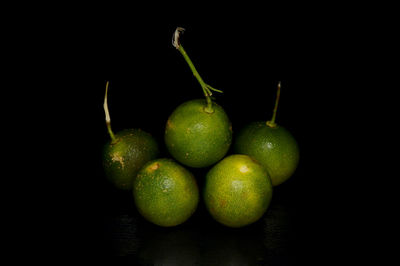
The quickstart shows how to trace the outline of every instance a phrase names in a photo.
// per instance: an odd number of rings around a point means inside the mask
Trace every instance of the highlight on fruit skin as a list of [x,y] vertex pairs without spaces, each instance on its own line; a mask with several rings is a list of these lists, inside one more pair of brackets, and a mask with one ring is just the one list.
[[281,184],[288,180],[294,173],[297,168],[299,161],[299,148],[297,142],[291,133],[282,126],[276,123],[276,115],[280,94],[281,83],[279,81],[276,99],[272,119],[268,121],[264,121],[252,122],[239,131],[234,143],[234,151],[239,154],[245,154],[251,156],[266,168],[271,178],[273,186],[276,186]]
[[135,205],[142,216],[150,222],[163,227],[169,227],[176,226],[183,223],[189,219],[196,210],[199,200],[199,190],[194,176],[185,168],[171,159],[162,158],[151,161],[144,165],[135,178],[133,185],[133,194]]
[[273,187],[268,173],[263,166],[249,156],[245,155],[234,154],[226,157],[211,168],[207,174],[203,194],[204,201],[208,211],[217,222],[229,227],[243,227],[258,221],[264,214],[267,210],[271,202],[273,191]]
[[124,190],[132,190],[133,180],[141,167],[147,162],[156,158],[159,154],[159,148],[157,143],[153,137],[148,133],[140,129],[126,129],[114,134],[111,127],[111,120],[108,107],[107,99],[109,82],[107,82],[104,103],[104,109],[106,117],[106,125],[111,139],[104,145],[103,152],[103,166],[106,178],[117,188]]

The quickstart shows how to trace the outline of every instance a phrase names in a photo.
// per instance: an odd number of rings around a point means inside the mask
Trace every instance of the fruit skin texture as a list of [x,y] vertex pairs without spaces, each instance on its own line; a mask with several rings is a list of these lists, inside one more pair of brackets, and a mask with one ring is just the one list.
[[246,155],[239,155],[235,154],[227,157],[218,163],[207,173],[203,195],[206,207],[215,220],[229,227],[242,227],[255,222],[261,218],[268,208],[272,198],[273,190],[272,184],[267,172],[260,164],[250,157]]
[[131,190],[132,188],[133,180],[141,167],[147,162],[158,157],[159,151],[158,144],[152,136],[144,131],[139,129],[126,129],[119,132],[115,135],[117,141],[113,145],[110,140],[104,147],[103,154],[103,165],[107,179],[117,188],[125,190]]
[[165,142],[168,150],[173,157],[181,163],[187,166],[199,168],[209,166],[215,163],[224,157],[230,147],[232,139],[232,130],[231,123],[223,108],[213,102],[214,113],[207,113],[204,109],[207,105],[206,100],[202,99],[196,99],[184,103],[177,107],[170,116],[166,124],[165,137]]
[[133,193],[135,204],[138,210],[145,219],[157,225],[165,227],[169,227],[178,225],[186,221],[196,210],[199,200],[199,190],[194,176],[186,169],[171,159],[162,158],[148,162],[139,172],[134,181],[133,188]]
[[271,178],[273,186],[276,186],[284,182],[291,177],[297,167],[299,160],[299,149],[296,141],[289,131],[287,131],[283,126],[270,127],[264,122],[253,122],[240,131],[234,145],[234,149],[236,153],[249,155],[261,163],[267,170]]

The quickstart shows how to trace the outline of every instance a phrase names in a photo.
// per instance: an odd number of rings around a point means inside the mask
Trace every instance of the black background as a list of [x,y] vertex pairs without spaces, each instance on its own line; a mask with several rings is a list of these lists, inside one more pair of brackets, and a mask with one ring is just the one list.
[[[337,184],[331,180],[334,176],[326,166],[321,152],[335,147],[326,137],[333,134],[324,122],[331,114],[326,112],[326,105],[330,104],[338,81],[336,77],[344,74],[341,69],[332,74],[326,67],[329,60],[337,61],[337,51],[330,42],[338,42],[331,35],[322,33],[333,29],[311,29],[306,25],[297,25],[286,29],[258,25],[223,23],[215,25],[160,23],[149,28],[139,24],[127,34],[116,26],[102,29],[95,41],[82,48],[89,57],[88,69],[93,77],[85,89],[90,88],[94,103],[89,121],[96,121],[84,137],[95,143],[91,156],[98,158],[88,176],[76,176],[91,179],[88,191],[83,191],[83,195],[90,195],[87,208],[82,212],[89,215],[90,222],[85,221],[78,227],[84,232],[89,229],[90,235],[81,232],[80,238],[87,237],[83,252],[89,245],[93,258],[105,257],[110,260],[149,265],[157,263],[219,265],[230,262],[236,265],[291,265],[303,260],[319,259],[330,260],[344,251],[339,249],[330,254],[337,225],[329,214],[336,211],[340,200],[337,195],[329,195]],[[185,27],[186,31],[181,37],[181,42],[204,80],[211,85],[224,91],[221,95],[214,93],[217,102],[224,107],[232,122],[234,134],[248,122],[271,119],[278,80],[282,82],[282,91],[277,122],[289,129],[298,141],[301,152],[300,165],[292,179],[276,189],[270,209],[258,223],[242,229],[229,229],[219,225],[206,212],[202,203],[193,217],[186,223],[176,228],[159,228],[143,220],[135,210],[131,194],[113,190],[104,179],[101,167],[101,147],[108,140],[102,106],[106,79],[110,82],[109,101],[113,130],[117,132],[124,128],[140,128],[152,134],[158,141],[163,152],[162,157],[170,157],[164,148],[163,135],[166,121],[170,113],[180,104],[187,100],[203,97],[201,89],[180,53],[171,44],[172,34],[177,26]],[[201,190],[206,169],[190,169],[196,177]]]
[[[360,122],[358,101],[361,78],[368,83],[370,76],[357,72],[366,61],[362,44],[369,25],[361,23],[347,23],[354,15],[351,11],[339,17],[322,12],[295,16],[281,10],[250,20],[239,19],[215,20],[211,18],[199,20],[195,23],[173,19],[140,18],[116,13],[99,12],[95,19],[68,17],[52,29],[44,22],[42,49],[46,51],[46,68],[42,71],[46,84],[55,89],[45,94],[50,105],[43,112],[51,115],[53,108],[61,109],[57,116],[46,122],[52,129],[50,151],[57,151],[50,169],[51,177],[44,187],[51,196],[43,196],[46,213],[38,222],[45,229],[38,236],[51,236],[39,254],[56,254],[55,260],[126,262],[131,265],[152,265],[157,263],[219,265],[230,262],[234,265],[297,265],[302,262],[326,265],[331,262],[359,260],[360,239],[365,238],[366,223],[360,222],[359,215],[367,204],[360,188],[353,185],[364,177],[358,171],[354,157],[358,145],[353,128]],[[276,122],[287,128],[298,141],[301,156],[298,169],[291,179],[275,189],[272,203],[264,217],[254,224],[240,229],[226,228],[216,223],[208,214],[201,202],[196,212],[187,222],[174,228],[160,228],[145,221],[136,211],[130,193],[116,190],[105,180],[101,164],[102,147],[109,138],[105,125],[103,103],[106,80],[110,82],[108,101],[114,133],[125,128],[140,128],[152,134],[159,143],[163,157],[169,157],[163,142],[164,126],[169,115],[180,103],[203,96],[201,88],[181,55],[171,44],[172,35],[177,26],[185,28],[181,42],[205,82],[216,88],[223,90],[223,94],[214,93],[215,101],[224,108],[232,122],[234,135],[246,124],[253,121],[270,119],[275,99],[277,82],[282,81],[281,97]],[[207,169],[191,169],[198,181],[200,189]],[[42,57],[37,52],[33,58]]]

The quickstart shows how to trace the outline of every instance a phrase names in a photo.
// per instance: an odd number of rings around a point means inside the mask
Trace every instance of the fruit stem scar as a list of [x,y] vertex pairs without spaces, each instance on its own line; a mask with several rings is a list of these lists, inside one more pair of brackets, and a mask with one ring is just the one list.
[[112,156],[112,158],[111,158],[113,162],[118,161],[121,165],[123,170],[124,168],[124,160],[122,156],[118,153],[114,153]]
[[212,102],[211,98],[212,94],[212,91],[217,91],[215,92],[224,93],[220,90],[216,89],[209,85],[205,83],[197,71],[193,63],[180,43],[179,40],[180,33],[183,33],[185,29],[181,27],[177,27],[173,35],[172,45],[180,52],[189,66],[192,71],[193,75],[195,76],[201,86],[207,102],[207,107],[203,109],[208,113],[213,113]]
[[108,93],[109,81],[107,81],[106,86],[104,101],[103,108],[104,106],[106,124],[108,131],[109,134],[111,138],[111,144],[113,144],[117,141],[113,132],[111,128],[111,121],[108,107],[107,98]]
[[272,119],[266,122],[267,125],[271,127],[275,127],[277,126],[276,122],[275,124],[276,114],[280,97],[281,81],[279,81],[277,88],[277,93],[275,101],[275,106],[274,106]]
[[150,172],[157,170],[160,166],[160,164],[159,163],[155,163],[151,165],[150,165],[148,169]]

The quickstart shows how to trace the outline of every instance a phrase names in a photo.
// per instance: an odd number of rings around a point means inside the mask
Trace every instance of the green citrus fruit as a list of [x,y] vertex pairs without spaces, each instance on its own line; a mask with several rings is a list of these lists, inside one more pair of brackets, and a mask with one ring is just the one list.
[[230,227],[241,227],[256,222],[267,210],[272,198],[273,187],[267,171],[257,162],[247,155],[230,155],[219,162],[207,173],[206,178],[204,192],[204,199],[207,209],[214,219],[223,224]]
[[133,193],[135,204],[138,210],[144,218],[153,223],[160,226],[169,227],[178,225],[186,221],[195,211],[197,207],[199,199],[199,190],[194,176],[182,166],[170,159],[158,159],[149,162],[140,170],[134,181],[133,188]]
[[223,108],[215,103],[212,106],[214,111],[210,113],[205,110],[207,106],[206,100],[200,99],[196,99],[184,103],[177,107],[170,116],[166,124],[165,137],[165,142],[168,150],[175,159],[181,163],[187,166],[200,168],[209,166],[215,163],[224,157],[230,146],[232,138],[232,129],[230,121]]
[[240,131],[234,145],[234,149],[236,153],[249,155],[261,163],[267,170],[271,178],[273,186],[277,186],[290,178],[296,169],[299,161],[299,149],[296,141],[289,131],[287,131],[284,127],[277,125],[271,126],[264,122],[253,122]]
[[133,180],[140,168],[147,162],[156,158],[159,153],[159,149],[157,143],[151,135],[139,129],[126,129],[115,134],[115,141],[110,141],[105,145],[103,153],[103,165],[107,179],[113,183],[118,188],[131,191]]

